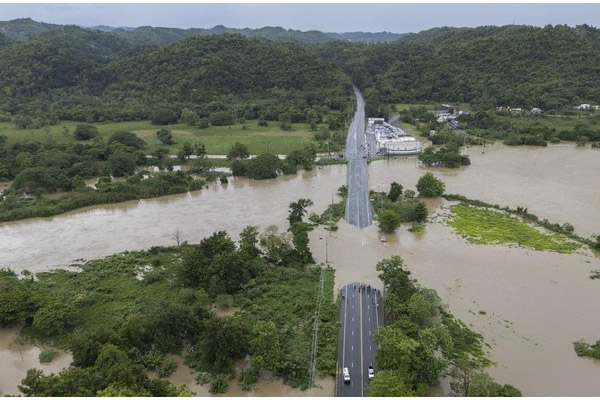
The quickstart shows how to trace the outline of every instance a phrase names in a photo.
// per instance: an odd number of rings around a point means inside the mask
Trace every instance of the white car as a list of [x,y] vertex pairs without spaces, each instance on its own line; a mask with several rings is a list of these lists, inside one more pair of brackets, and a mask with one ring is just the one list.
[[373,366],[369,366],[368,369],[368,377],[369,379],[373,379],[375,375],[375,372]]
[[350,383],[350,376],[349,371],[347,367],[344,367],[343,370],[343,377],[344,383]]

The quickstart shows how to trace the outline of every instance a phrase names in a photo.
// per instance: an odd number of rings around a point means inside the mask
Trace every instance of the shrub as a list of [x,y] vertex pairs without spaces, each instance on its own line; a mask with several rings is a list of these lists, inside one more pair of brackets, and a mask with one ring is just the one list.
[[226,376],[224,375],[217,375],[212,379],[211,384],[211,386],[209,390],[210,393],[215,394],[221,394],[226,393],[229,383]]
[[281,167],[281,161],[276,155],[270,154],[261,154],[255,158],[247,161],[247,175],[252,179],[268,179],[277,177],[279,171]]
[[73,134],[74,138],[77,140],[88,140],[92,139],[98,135],[98,131],[96,127],[92,125],[77,125],[77,126]]
[[166,108],[162,108],[153,112],[150,118],[152,125],[167,125],[176,123],[179,119],[179,114],[174,110]]
[[109,144],[117,142],[122,144],[128,147],[131,147],[137,149],[141,149],[145,147],[146,143],[143,139],[141,139],[134,134],[130,132],[120,131],[110,136],[107,142]]
[[38,356],[40,363],[48,363],[52,361],[57,353],[55,349],[49,348],[45,349],[43,349]]
[[234,117],[231,113],[224,111],[220,111],[210,114],[210,117],[209,115],[210,123],[214,126],[220,126],[233,125],[234,123]]

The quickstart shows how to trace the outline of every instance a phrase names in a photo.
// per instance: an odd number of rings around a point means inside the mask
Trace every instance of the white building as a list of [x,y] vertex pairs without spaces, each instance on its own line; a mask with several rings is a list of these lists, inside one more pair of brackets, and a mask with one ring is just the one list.
[[393,126],[385,122],[384,118],[369,118],[367,125],[367,133],[375,136],[377,149],[377,153],[383,154],[404,155],[419,154],[423,150],[420,142],[401,129]]
[[532,108],[531,113],[538,115],[539,115],[543,112],[542,111],[540,108],[534,107],[536,108]]

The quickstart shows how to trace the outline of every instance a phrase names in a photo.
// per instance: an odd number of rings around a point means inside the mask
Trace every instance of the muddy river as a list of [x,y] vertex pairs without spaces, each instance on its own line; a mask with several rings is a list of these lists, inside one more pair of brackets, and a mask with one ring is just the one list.
[[[483,334],[490,346],[490,355],[498,364],[490,370],[498,381],[511,383],[530,396],[597,395],[600,391],[600,362],[576,357],[571,343],[582,338],[588,341],[600,340],[600,281],[588,279],[590,270],[600,268],[600,259],[587,251],[569,255],[490,245],[469,245],[440,222],[427,224],[424,234],[414,235],[403,227],[385,243],[380,242],[376,227],[358,230],[341,222],[339,231],[330,234],[320,229],[311,233],[311,245],[317,261],[324,262],[327,243],[328,258],[337,270],[337,285],[357,280],[378,284],[374,266],[382,258],[399,253],[422,285],[436,289],[454,314]],[[264,228],[270,225],[286,226],[287,205],[301,197],[312,198],[315,213],[324,210],[338,187],[346,182],[345,166],[340,164],[263,182],[229,178],[231,183],[215,185],[200,192],[84,209],[51,218],[0,224],[0,266],[39,271],[125,250],[140,249],[159,244],[175,244],[171,236],[177,227],[191,243],[225,226],[234,236],[245,226],[251,224]],[[509,206],[527,206],[530,212],[555,222],[570,222],[582,237],[600,233],[600,151],[562,144],[543,148],[507,147],[500,145],[466,148],[465,152],[471,156],[472,165],[458,170],[430,170],[444,180],[448,192]],[[410,190],[425,170],[417,166],[415,158],[372,162],[369,167],[370,189],[387,190],[391,181],[397,181]],[[296,395],[275,381],[269,381],[255,395]],[[449,205],[440,199],[428,203],[433,213],[444,213]],[[323,389],[311,395],[333,394],[332,384],[325,384]],[[1,371],[13,368],[1,358]],[[184,373],[177,381],[189,383],[189,374]],[[239,394],[232,388],[231,395]]]

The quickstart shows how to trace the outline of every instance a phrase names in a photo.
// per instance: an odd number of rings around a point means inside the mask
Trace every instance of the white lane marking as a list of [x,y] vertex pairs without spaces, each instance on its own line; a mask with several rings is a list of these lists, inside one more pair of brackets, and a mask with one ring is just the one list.
[[371,346],[370,344],[369,348],[370,352],[372,350]]
[[371,336],[371,331],[369,331],[369,336]]
[[352,331],[352,337],[354,335],[354,331]]
[[345,289],[346,292],[344,298],[344,319],[343,348],[344,349],[342,353],[343,354],[343,358],[342,363],[344,366],[345,362],[345,334],[346,330],[347,314],[347,305],[348,297],[347,295],[348,289],[347,285]]
[[354,365],[352,361],[351,366],[352,368]]
[[351,350],[353,353],[354,349],[353,344],[351,347]]
[[368,320],[370,323],[371,320],[369,316]]
[[352,321],[354,322],[354,317],[352,317]]

